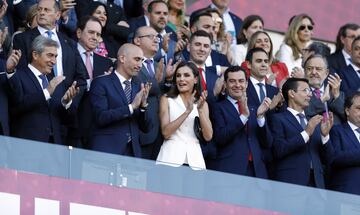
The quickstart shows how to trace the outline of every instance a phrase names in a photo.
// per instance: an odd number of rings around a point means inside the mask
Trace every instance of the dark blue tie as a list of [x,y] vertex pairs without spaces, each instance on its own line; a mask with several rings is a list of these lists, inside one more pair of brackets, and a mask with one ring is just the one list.
[[146,59],[145,61],[149,75],[151,76],[149,77],[154,77],[155,74],[152,67],[153,63],[151,59]]
[[[356,128],[358,129],[355,129],[358,133],[360,136],[360,128]],[[360,141],[360,137],[358,140]]]
[[262,83],[258,83],[258,85],[260,89],[259,93],[260,91],[260,103],[264,100],[265,96],[265,92],[263,86],[264,88],[264,84]]
[[38,76],[41,80],[42,82],[42,88],[45,89],[47,88],[49,84],[47,79],[46,76],[47,75],[42,74]]
[[[47,37],[54,40],[52,37],[54,34],[52,31],[49,30],[45,32],[47,35]],[[53,67],[54,77],[58,76],[57,75],[57,65],[56,63]]]
[[125,80],[123,83],[125,84],[125,86],[124,90],[128,104],[132,103],[131,102],[131,82],[129,80]]
[[303,129],[305,129],[306,128],[305,115],[301,113],[300,113],[298,114],[297,114],[300,120],[300,124]]

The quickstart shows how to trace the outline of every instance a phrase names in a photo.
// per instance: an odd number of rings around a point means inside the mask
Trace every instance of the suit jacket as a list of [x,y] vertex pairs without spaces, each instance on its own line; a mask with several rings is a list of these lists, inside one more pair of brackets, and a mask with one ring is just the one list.
[[[9,135],[9,122],[8,103],[8,87],[7,78],[5,72],[4,73],[0,73],[0,135]],[[2,70],[0,71],[5,71],[3,70]]]
[[338,73],[342,80],[340,89],[346,94],[344,95],[349,95],[355,92],[360,90],[360,79],[357,71],[355,71],[351,64],[348,66],[343,68],[342,70],[338,71]]
[[[73,128],[69,129],[69,135],[68,133],[69,138],[67,142],[70,145],[80,147],[89,148],[88,142],[91,135],[92,128],[94,123],[94,120],[92,116],[92,111],[90,102],[89,91],[85,91],[83,96],[80,102],[77,113],[77,122]],[[93,58],[93,79],[100,76],[105,74],[103,73],[108,70],[112,65],[112,61],[107,58],[101,56],[94,53]],[[86,74],[86,79],[90,78],[87,72]]]
[[347,67],[346,60],[345,62],[344,55],[343,56],[342,51],[339,51],[332,54],[328,57],[329,67],[334,69],[338,72],[340,72],[343,68]]
[[[241,28],[243,23],[242,19],[233,13],[231,12],[229,12],[229,13],[234,25],[236,33],[235,36],[239,34],[240,34]],[[211,5],[209,5],[208,8],[211,8]]]
[[360,195],[360,188],[359,184],[360,176],[360,143],[348,123],[344,123],[333,127],[330,134],[331,138],[331,144],[333,148],[333,153],[331,157],[331,165],[332,169],[330,179],[330,188],[337,191],[350,193]]
[[48,142],[51,136],[56,144],[62,144],[61,135],[61,126],[60,128],[61,119],[66,118],[73,118],[76,110],[73,103],[67,111],[61,103],[61,99],[67,89],[63,82],[58,85],[50,99],[46,102],[42,87],[35,76],[29,68],[26,70],[17,70],[13,76],[9,79],[8,79],[11,91],[9,95],[10,99],[11,126],[10,132],[11,136],[28,139],[45,142]]
[[[93,80],[90,91],[90,100],[95,120],[95,127],[90,141],[91,149],[104,152],[125,155],[128,147],[131,147],[135,157],[141,157],[140,136],[140,130],[146,132],[150,130],[152,126],[151,122],[147,117],[147,111],[142,112],[138,108],[131,115],[125,93],[117,76],[114,71],[112,74],[99,77]],[[135,77],[133,77],[131,82],[132,92],[132,100],[140,89],[140,81]],[[132,140],[128,146],[128,139],[130,135]]]
[[[260,102],[258,95],[254,86],[252,82],[249,79],[248,83],[247,92],[248,101],[248,105],[251,106],[258,108],[262,102],[262,101]],[[276,94],[277,96],[278,90],[279,92],[278,88],[272,86],[268,84],[265,84],[266,96],[270,98],[271,100]]]
[[[148,118],[151,119],[153,126],[148,132],[144,132],[140,131],[140,141],[142,144],[142,157],[148,159],[156,159],[163,141],[160,128],[159,112],[159,108],[160,96],[162,95],[161,90],[163,83],[158,83],[155,77],[150,76],[147,69],[143,65],[138,75],[138,77],[142,83],[151,82],[152,86],[150,92],[149,91],[148,104],[149,104],[147,108]],[[157,66],[155,62],[154,67],[155,71]],[[165,73],[164,76],[165,78]]]
[[228,99],[226,99],[215,104],[212,111],[214,132],[214,139],[217,145],[217,151],[216,170],[237,174],[245,174],[247,170],[249,151],[252,155],[255,172],[256,177],[264,178],[268,177],[264,161],[262,149],[270,147],[272,140],[271,133],[266,124],[262,127],[259,127],[256,118],[256,109],[252,107],[249,107],[250,113],[249,119],[245,125],[241,122],[238,111]]
[[307,186],[308,185],[311,165],[312,165],[314,171],[316,187],[320,188],[324,188],[324,181],[321,157],[325,160],[327,156],[325,156],[330,144],[327,143],[323,145],[321,141],[320,128],[318,125],[307,143],[305,143],[301,135],[303,130],[300,124],[290,111],[286,111],[272,115],[272,118],[270,127],[274,137],[273,146],[273,151],[275,166],[275,180]]

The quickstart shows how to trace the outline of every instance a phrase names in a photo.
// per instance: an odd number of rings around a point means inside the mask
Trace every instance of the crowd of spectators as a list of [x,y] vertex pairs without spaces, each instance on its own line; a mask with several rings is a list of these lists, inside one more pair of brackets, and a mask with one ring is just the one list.
[[271,36],[264,30],[265,20],[259,15],[250,15],[242,19],[230,11],[229,0],[209,0],[209,5],[186,16],[186,0],[81,0],[56,0],[22,1],[1,0],[0,10],[0,134],[4,135],[128,156],[156,160],[157,165],[188,166],[195,170],[208,169],[314,187],[331,189],[360,195],[360,76],[360,25],[353,23],[347,23],[340,27],[336,41],[336,52],[331,54],[327,44],[311,41],[316,24],[308,14],[299,14],[290,18],[288,29],[279,50],[275,53]]

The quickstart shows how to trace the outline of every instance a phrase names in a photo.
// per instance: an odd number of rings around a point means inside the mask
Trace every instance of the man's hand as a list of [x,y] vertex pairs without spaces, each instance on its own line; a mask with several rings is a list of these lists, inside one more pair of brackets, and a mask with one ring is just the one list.
[[77,82],[75,80],[65,93],[63,97],[62,96],[62,101],[64,104],[68,104],[73,98],[75,98],[76,94],[77,96],[80,91],[80,88],[75,86]]
[[123,21],[120,21],[116,24],[119,26],[121,26],[129,28],[130,27],[128,23],[127,22],[122,20]]
[[69,10],[72,8],[74,8],[76,4],[75,0],[60,0],[60,6],[62,21],[63,19],[66,23],[69,17]]
[[142,101],[145,89],[143,82],[141,85],[141,89],[136,95],[132,103],[131,104],[131,105],[133,109],[134,110],[138,109]]
[[333,118],[333,114],[334,113],[330,112],[329,113],[328,119],[327,117],[323,118],[323,119],[321,123],[321,135],[325,137],[326,136],[328,135],[330,131],[333,126],[334,119]]
[[322,103],[324,103],[328,101],[329,99],[330,101],[330,85],[327,85],[325,89],[323,94],[320,99]]
[[4,15],[5,16],[8,6],[7,0],[1,0],[3,3],[2,7],[0,9],[0,20],[3,19]]
[[298,67],[294,67],[292,70],[290,77],[297,78],[304,78],[305,76],[305,74],[302,68]]
[[150,90],[152,86],[152,83],[151,82],[147,82],[144,86],[144,91],[143,96],[141,102],[141,108],[146,108],[148,105],[147,100],[149,93]]
[[7,73],[11,74],[19,62],[20,59],[22,54],[21,55],[21,50],[12,50],[12,51],[6,62],[6,67]]
[[261,118],[265,116],[265,114],[269,109],[272,102],[270,98],[266,97],[265,97],[263,101],[259,107],[258,106],[257,113],[257,118]]
[[159,84],[163,79],[163,76],[164,72],[163,74],[164,66],[164,58],[161,58],[155,70],[155,78]]
[[46,88],[50,95],[51,96],[54,92],[57,86],[64,80],[65,80],[65,77],[63,76],[56,76],[58,77],[54,77],[49,83],[48,87]]
[[270,106],[270,110],[272,110],[278,106],[280,106],[282,104],[283,100],[283,96],[281,91],[279,91],[277,95],[274,96],[271,102]]
[[247,117],[251,114],[250,113],[247,103],[247,96],[245,92],[240,98],[238,102],[240,102],[240,106],[239,104],[240,110],[239,109],[240,114],[241,114]]
[[332,96],[333,94],[334,99],[337,99],[339,97],[340,93],[341,78],[340,77],[336,72],[335,75],[331,75],[331,73],[328,77],[328,84],[330,85],[331,91]]
[[224,89],[225,88],[224,81],[224,77],[223,75],[219,77],[218,77],[215,83],[215,85],[213,90],[214,96],[218,96]]
[[307,125],[305,129],[306,133],[310,136],[312,135],[316,127],[321,121],[323,117],[320,115],[316,115],[314,116],[309,120]]
[[208,95],[207,91],[203,91],[198,101],[197,108],[200,112],[204,106],[205,102],[206,104],[206,99]]

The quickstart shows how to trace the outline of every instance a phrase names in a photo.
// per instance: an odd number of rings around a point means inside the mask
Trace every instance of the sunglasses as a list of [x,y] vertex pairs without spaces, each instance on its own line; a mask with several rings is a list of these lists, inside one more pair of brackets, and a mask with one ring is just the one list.
[[306,27],[309,31],[312,31],[314,27],[311,25],[302,25],[299,27],[299,31],[301,31],[305,30]]

